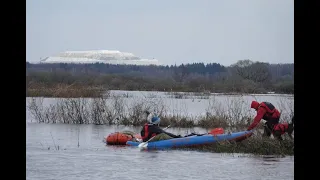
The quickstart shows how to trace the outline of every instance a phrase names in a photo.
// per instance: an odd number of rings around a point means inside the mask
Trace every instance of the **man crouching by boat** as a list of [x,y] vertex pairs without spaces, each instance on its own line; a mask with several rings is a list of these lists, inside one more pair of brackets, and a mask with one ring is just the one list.
[[[148,124],[147,122],[143,127],[141,131],[141,135],[143,142],[145,142],[149,140],[150,138],[154,137],[151,141],[149,142],[156,141],[170,139],[175,138],[179,138],[182,136],[178,135],[175,135],[171,133],[165,131],[159,127],[159,126],[161,119],[155,114],[148,111],[146,111],[147,120]],[[157,136],[155,137],[153,136]]]
[[272,133],[274,135],[273,136],[279,140],[283,140],[281,136],[285,133],[288,133],[289,137],[292,138],[292,133],[294,128],[293,126],[294,122],[293,124],[294,117],[293,116],[292,121],[290,124],[286,123],[279,123],[279,121],[281,114],[275,107],[274,105],[269,102],[262,102],[260,103],[256,101],[252,101],[251,106],[251,108],[255,109],[257,113],[252,123],[247,129],[248,131],[254,129],[261,120],[262,119],[266,120],[266,122],[264,126],[264,131],[263,136],[265,136],[270,137]]

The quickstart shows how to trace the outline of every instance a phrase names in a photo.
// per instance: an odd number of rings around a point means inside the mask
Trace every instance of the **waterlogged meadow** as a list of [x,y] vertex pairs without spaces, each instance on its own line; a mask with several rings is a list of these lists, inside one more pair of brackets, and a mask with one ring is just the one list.
[[[157,92],[125,91],[109,91],[99,98],[47,98],[37,97],[27,98],[27,115],[30,121],[35,121],[39,123],[87,124],[102,125],[123,125],[126,127],[138,127],[144,125],[145,121],[144,111],[147,110],[157,112],[161,118],[161,126],[168,126],[187,129],[186,132],[193,131],[193,128],[198,127],[207,131],[213,128],[220,127],[224,128],[228,132],[232,132],[245,130],[252,121],[256,112],[249,107],[252,100],[263,101],[268,101],[274,104],[281,112],[281,122],[290,122],[293,115],[294,100],[292,95],[276,95],[272,94],[260,95],[233,95],[201,93]],[[282,144],[276,140],[268,138],[268,139],[261,137],[263,121],[258,126],[255,135],[243,142],[234,144],[224,143],[217,146],[202,148],[203,150],[227,152],[237,152],[277,154],[293,154],[293,140],[286,138]]]
[[[223,127],[227,133],[245,130],[256,113],[250,107],[250,102],[254,100],[271,102],[281,110],[282,114],[281,121],[288,121],[292,117],[294,100],[291,95],[234,95],[187,93],[124,91],[111,91],[105,93],[103,97],[97,98],[57,98],[27,97],[26,150],[26,171],[27,179],[82,179],[134,179],[141,178],[141,174],[154,179],[176,179],[180,176],[184,179],[193,179],[201,174],[201,179],[259,179],[293,179],[294,175],[293,168],[294,141],[286,137],[282,142],[272,138],[262,138],[261,133],[261,123],[252,137],[237,143],[230,141],[221,142],[216,144],[181,150],[157,151],[144,152],[132,147],[107,146],[103,140],[108,134],[119,131],[128,130],[138,133],[145,122],[143,118],[143,113],[146,109],[160,113],[162,126],[173,125],[166,131],[183,135],[193,132],[204,133],[215,127]],[[178,167],[173,171],[169,168],[164,167]],[[145,172],[144,166],[151,167]],[[153,172],[157,173],[156,177]]]

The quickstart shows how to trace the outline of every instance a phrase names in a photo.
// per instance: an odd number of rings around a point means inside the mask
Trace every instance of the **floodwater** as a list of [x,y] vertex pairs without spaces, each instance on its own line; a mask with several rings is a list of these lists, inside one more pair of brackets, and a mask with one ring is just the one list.
[[[133,179],[146,179],[161,180],[165,179],[172,180],[180,179],[184,180],[193,179],[209,180],[216,179],[251,180],[262,179],[272,179],[287,180],[294,179],[294,157],[286,157],[282,158],[274,157],[268,158],[258,157],[240,154],[224,154],[205,152],[175,150],[157,151],[141,151],[135,147],[125,147],[107,146],[103,141],[104,137],[113,132],[120,131],[125,129],[137,132],[140,129],[118,126],[92,125],[50,124],[26,123],[26,180],[89,180],[93,179],[97,180],[114,179],[118,180]],[[180,130],[169,129],[170,132],[183,134],[184,130]]]
[[[135,147],[125,147],[107,146],[103,141],[104,137],[113,132],[125,130],[130,130],[135,132],[139,132],[140,128],[117,126],[96,125],[54,124],[38,124],[27,110],[26,129],[26,180],[33,180],[104,180],[108,179],[124,180],[128,179],[179,180],[197,179],[206,180],[219,179],[238,180],[247,179],[245,180],[270,179],[289,180],[294,179],[294,156],[288,156],[283,158],[254,156],[246,154],[227,154],[181,150],[151,151],[152,152],[142,151]],[[171,110],[176,107],[181,108],[181,104],[185,105],[185,111],[194,114],[204,113],[207,105],[210,99],[168,99],[165,101]],[[243,103],[256,99],[259,101],[270,101],[276,103],[293,105],[293,97],[261,96],[248,96],[244,98]],[[177,129],[171,128],[167,131],[177,134],[185,135],[189,132],[194,132],[203,133],[207,131],[199,128],[191,129]],[[55,99],[45,98],[45,104],[55,103]],[[226,100],[219,96],[221,102],[226,102]],[[126,98],[132,101],[136,97]],[[247,103],[244,108],[250,109]],[[136,94],[141,94],[141,92],[136,92]]]

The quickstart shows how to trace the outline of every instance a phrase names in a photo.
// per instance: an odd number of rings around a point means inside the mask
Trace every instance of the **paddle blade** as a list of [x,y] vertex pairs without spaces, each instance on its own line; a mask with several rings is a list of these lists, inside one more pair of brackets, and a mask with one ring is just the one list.
[[211,130],[208,134],[216,135],[220,134],[224,134],[224,129],[222,128],[215,128]]
[[148,144],[145,142],[143,142],[139,144],[138,147],[138,148],[142,149],[146,149]]

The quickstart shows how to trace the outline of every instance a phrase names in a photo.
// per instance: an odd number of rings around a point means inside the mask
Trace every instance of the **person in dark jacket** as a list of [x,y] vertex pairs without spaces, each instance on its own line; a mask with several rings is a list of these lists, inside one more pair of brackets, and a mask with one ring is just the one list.
[[280,140],[283,138],[280,136],[286,132],[288,132],[288,133],[291,138],[291,134],[293,130],[293,123],[287,124],[289,123],[282,123],[284,124],[279,123],[280,118],[281,114],[275,107],[272,103],[268,102],[262,102],[260,103],[256,101],[252,101],[251,106],[251,108],[255,109],[257,111],[257,115],[255,116],[254,120],[251,124],[247,129],[247,130],[251,130],[255,128],[261,120],[262,119],[266,120],[264,127],[264,131],[263,136],[265,136],[270,137],[272,133],[274,136]]
[[[145,112],[147,115],[147,119],[148,123],[144,124],[144,125],[141,131],[141,135],[143,142],[145,142],[149,140],[149,139],[153,137],[155,137],[154,138],[150,141],[155,141],[169,139],[174,138],[178,138],[182,137],[179,135],[175,135],[171,133],[165,131],[159,127],[159,126],[161,119],[155,114],[154,114],[147,111]],[[153,136],[158,136],[156,137]]]

